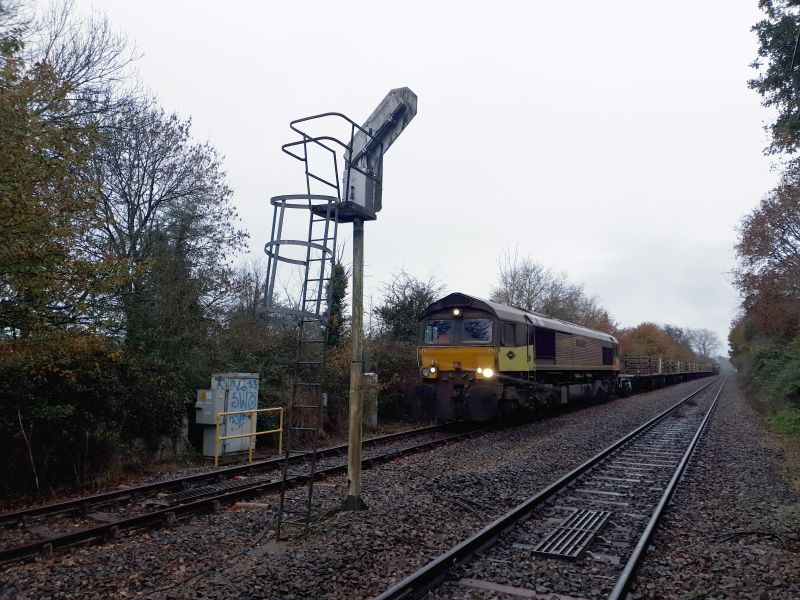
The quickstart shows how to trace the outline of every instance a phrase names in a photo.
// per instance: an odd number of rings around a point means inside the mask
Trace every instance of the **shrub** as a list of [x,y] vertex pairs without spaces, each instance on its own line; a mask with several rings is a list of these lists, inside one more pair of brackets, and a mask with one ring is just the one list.
[[786,408],[781,410],[776,414],[770,417],[769,421],[776,431],[790,436],[800,437],[800,409],[794,408]]
[[81,486],[91,482],[137,439],[142,439],[153,448],[163,436],[175,436],[179,432],[187,399],[181,394],[182,382],[161,363],[126,354],[118,344],[105,338],[84,334],[66,334],[55,338],[3,342],[0,347],[0,445],[4,459],[0,465],[3,494],[41,492],[65,484]]
[[399,421],[414,422],[422,420],[422,413],[420,404],[414,393],[415,386],[419,383],[419,374],[416,355],[416,342],[400,341],[389,339],[370,340],[368,347],[371,354],[372,371],[377,372],[379,382],[378,411],[379,421]]
[[778,408],[788,404],[800,408],[800,339],[796,339],[787,344],[769,343],[756,348],[751,361],[745,362],[743,373],[746,385],[752,391],[766,398],[769,403]]

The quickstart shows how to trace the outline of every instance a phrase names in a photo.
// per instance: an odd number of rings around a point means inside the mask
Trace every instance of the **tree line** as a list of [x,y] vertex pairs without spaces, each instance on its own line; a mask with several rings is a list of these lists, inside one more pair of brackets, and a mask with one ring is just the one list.
[[2,492],[17,488],[38,491],[59,484],[83,485],[119,462],[120,455],[139,445],[153,449],[179,431],[193,387],[206,387],[211,368],[235,365],[238,351],[235,331],[240,312],[250,309],[246,274],[230,262],[246,233],[240,229],[219,154],[210,145],[193,140],[190,120],[164,109],[137,80],[131,67],[137,56],[131,44],[100,14],[80,18],[69,1],[38,11],[29,3],[1,0],[0,5],[0,417]]
[[741,310],[733,322],[729,337],[732,361],[738,369],[745,388],[778,414],[778,419],[796,434],[800,434],[800,159],[796,156],[800,145],[800,55],[797,50],[800,37],[800,19],[796,12],[796,2],[785,0],[760,0],[759,5],[765,16],[752,27],[759,41],[758,57],[752,65],[757,74],[748,85],[761,95],[763,106],[773,109],[776,118],[766,126],[770,141],[764,152],[774,157],[781,176],[779,181],[739,223],[736,246],[737,264],[732,274],[741,299]]
[[528,256],[520,255],[518,249],[504,248],[498,260],[498,270],[497,281],[490,294],[490,300],[543,314],[615,335],[619,340],[621,353],[658,355],[666,359],[686,361],[712,361],[720,344],[718,336],[708,328],[696,329],[686,328],[675,325],[646,322],[634,327],[621,327],[611,316],[595,295],[588,294],[582,285],[571,281],[566,273],[557,273]]

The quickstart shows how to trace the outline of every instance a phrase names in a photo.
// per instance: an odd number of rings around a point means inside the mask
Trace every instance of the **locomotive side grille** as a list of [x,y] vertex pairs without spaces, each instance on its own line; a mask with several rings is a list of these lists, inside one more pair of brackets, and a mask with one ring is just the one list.
[[574,340],[572,335],[556,332],[555,338],[556,344],[556,364],[559,365],[570,366],[574,364]]
[[602,350],[601,341],[589,338],[577,338],[575,341],[574,360],[576,365],[580,365],[599,366],[603,364],[602,355]]

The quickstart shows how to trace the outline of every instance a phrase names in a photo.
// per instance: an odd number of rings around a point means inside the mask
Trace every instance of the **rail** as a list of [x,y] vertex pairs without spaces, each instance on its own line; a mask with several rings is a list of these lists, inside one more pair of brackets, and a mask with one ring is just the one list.
[[[616,442],[485,527],[477,533],[431,561],[378,596],[373,600],[394,600],[420,598],[443,581],[452,568],[468,563],[478,554],[484,552],[498,541],[502,535],[514,529],[518,524],[532,515],[534,511],[563,489],[567,488],[572,482],[637,437],[651,429],[690,400],[714,384],[718,378],[716,378]],[[625,572],[625,582],[620,589],[626,589],[636,565],[640,560],[646,543],[637,545],[636,553],[630,557],[634,565],[627,565]],[[681,473],[708,419],[708,414],[700,426],[689,450],[680,465]],[[663,509],[674,491],[672,484],[659,505],[659,510]],[[652,533],[655,524],[652,520],[645,533],[649,537]],[[715,403],[721,392],[722,386],[713,402]],[[672,480],[677,481],[680,477],[679,473]]]
[[678,466],[674,472],[655,509],[642,535],[627,562],[623,571],[610,595],[608,600],[620,600],[627,594],[636,571],[641,562],[653,536],[656,528],[677,488],[678,483],[681,479],[694,452],[700,438],[716,408],[717,402],[727,381],[727,376],[716,395],[711,406],[697,429]]
[[[215,446],[214,467],[218,467],[221,442],[233,439],[249,438],[249,443],[248,464],[252,464],[253,459],[254,437],[275,433],[279,433],[279,444],[278,455],[282,454],[283,442],[284,407],[271,407],[273,408],[256,409],[220,412],[216,414]],[[249,415],[250,432],[243,434],[220,436],[220,428],[222,419],[234,415]],[[266,430],[261,432],[257,431],[257,413],[278,412],[279,416],[279,427],[276,429]]]
[[[8,513],[0,514],[0,526],[17,526],[33,519],[54,515],[80,513],[86,514],[102,506],[141,497],[158,491],[174,489],[184,489],[188,486],[198,485],[206,481],[218,481],[220,477],[232,477],[252,474],[257,471],[277,468],[283,464],[284,457],[278,456],[248,464],[222,467],[218,470],[199,473],[101,493],[28,508]],[[370,447],[377,444],[394,441],[421,434],[443,431],[449,426],[441,424],[378,436],[364,440],[365,447]],[[322,449],[318,452],[318,456],[329,457],[346,452],[347,444]],[[293,462],[304,460],[304,456],[299,454],[291,457]]]
[[[79,544],[100,543],[117,538],[123,531],[168,526],[182,516],[204,513],[215,512],[223,505],[260,494],[280,492],[282,480],[271,479],[252,483],[244,482],[235,489],[219,491],[200,498],[149,512],[132,516],[40,540],[6,548],[0,548],[0,564],[42,554],[49,555],[56,549]],[[433,449],[447,444],[464,440],[492,431],[493,427],[471,430],[385,452],[363,460],[363,468],[368,469],[380,464],[419,452]],[[313,476],[316,481],[330,476],[347,474],[347,463],[343,462],[318,471]],[[413,432],[398,432],[367,441],[374,443],[401,440]],[[308,474],[290,476],[286,481],[291,488],[308,482]],[[431,426],[412,431],[418,433],[443,431],[442,426]],[[346,446],[329,448],[331,455],[340,453]],[[303,455],[297,455],[297,459],[303,459]]]

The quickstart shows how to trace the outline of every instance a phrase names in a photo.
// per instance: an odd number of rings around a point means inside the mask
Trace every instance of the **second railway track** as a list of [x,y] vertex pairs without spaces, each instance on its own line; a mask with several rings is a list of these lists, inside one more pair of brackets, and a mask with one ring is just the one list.
[[[63,514],[85,514],[102,507],[143,497],[147,495],[167,490],[172,491],[183,491],[190,487],[239,476],[248,476],[252,474],[279,468],[283,460],[281,455],[247,464],[236,465],[124,488],[98,494],[71,499],[0,514],[0,526],[12,526],[26,523],[37,518]],[[404,440],[417,435],[447,433],[446,425],[434,425],[370,438],[364,441],[365,449],[384,443]],[[317,456],[321,458],[341,455],[347,452],[347,445],[338,445],[317,450]],[[303,455],[291,456],[290,462],[299,462],[305,459]]]
[[[251,464],[221,469],[76,499],[0,515],[0,525],[26,527],[33,523],[41,523],[40,527],[47,533],[37,539],[16,543],[0,548],[0,563],[30,558],[40,554],[48,554],[59,548],[113,540],[126,531],[174,524],[180,516],[217,511],[220,506],[261,494],[280,492],[281,479],[277,471],[282,464],[284,458],[276,457]],[[363,459],[364,468],[411,454],[469,438],[487,431],[487,427],[452,433],[444,426],[433,426],[387,435],[365,440],[365,447],[374,450]],[[133,510],[123,515],[107,514],[108,522],[85,526],[70,526],[66,532],[51,532],[47,530],[48,520],[71,514],[85,514],[100,507],[128,502],[136,500]],[[346,449],[346,445],[317,450],[317,457],[329,459],[315,474],[315,479],[346,473],[347,466],[338,459]],[[302,484],[308,481],[307,473],[288,478],[289,487]],[[418,436],[431,436],[431,438],[415,444],[401,445],[405,441]],[[300,464],[307,457],[298,455],[290,458],[292,464]],[[153,494],[161,492],[164,497],[152,500]],[[390,446],[381,450],[382,445]]]
[[377,600],[419,598],[435,588],[437,598],[477,597],[580,598],[623,598],[658,522],[672,496],[725,385],[712,381],[603,451],[486,527],[380,595]]

